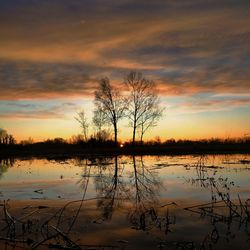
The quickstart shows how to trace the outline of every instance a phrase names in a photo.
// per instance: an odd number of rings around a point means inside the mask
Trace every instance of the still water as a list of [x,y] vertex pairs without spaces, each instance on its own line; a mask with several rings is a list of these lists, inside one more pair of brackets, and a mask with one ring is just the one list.
[[[15,231],[15,239],[26,238],[27,232],[23,232],[24,226],[20,224],[21,232],[18,228],[18,223],[26,223],[24,218],[33,221],[37,221],[36,228],[31,228],[29,234],[33,242],[28,246],[15,242],[14,247],[45,249],[49,247],[62,248],[67,245],[68,249],[77,249],[74,244],[61,239],[54,239],[45,241],[41,244],[36,243],[46,238],[42,221],[63,232],[82,249],[237,249],[250,249],[250,192],[250,155],[208,155],[198,156],[188,155],[186,156],[133,156],[106,157],[60,160],[34,159],[21,160],[17,159],[5,160],[0,161],[0,197],[2,208],[7,207],[13,218],[22,218],[21,222],[17,221]],[[11,238],[7,229],[1,231],[0,236]],[[2,216],[6,224],[6,215],[3,211]],[[48,228],[46,234],[51,234]]]

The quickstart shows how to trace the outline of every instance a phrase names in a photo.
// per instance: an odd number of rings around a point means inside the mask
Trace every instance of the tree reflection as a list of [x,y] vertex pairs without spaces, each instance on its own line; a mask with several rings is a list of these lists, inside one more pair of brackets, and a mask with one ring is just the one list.
[[127,188],[122,174],[124,169],[121,169],[118,163],[118,159],[117,155],[114,159],[114,169],[108,168],[102,165],[99,165],[99,172],[95,179],[96,183],[96,188],[99,195],[102,198],[98,200],[98,207],[102,212],[102,220],[111,220],[113,213],[116,208],[120,207],[121,202],[128,198]]
[[[197,204],[196,200],[187,201],[191,206],[185,207],[180,203],[175,200],[169,200],[164,204],[159,204],[166,199],[160,199],[159,194],[161,184],[155,168],[151,168],[145,164],[143,157],[131,156],[130,158],[120,157],[96,159],[85,165],[90,165],[93,167],[90,172],[95,184],[98,214],[94,214],[95,222],[100,224],[106,221],[110,221],[113,217],[123,219],[124,217],[119,214],[121,212],[125,214],[130,226],[134,229],[144,231],[153,236],[159,241],[160,247],[166,246],[171,249],[213,249],[221,243],[221,239],[225,239],[229,242],[236,238],[238,231],[245,231],[249,236],[249,200],[238,198],[230,192],[235,184],[228,178],[220,174],[221,166],[216,166],[213,159],[212,165],[208,163],[208,156],[201,156],[196,163],[192,165],[188,165],[188,169],[192,169],[194,176],[183,178],[189,183],[194,184],[198,189],[206,190],[206,194],[211,194],[211,200]],[[192,217],[194,213],[198,214],[203,221],[196,224],[198,228],[205,222],[206,231],[203,236],[203,231],[199,232],[197,236],[179,238],[179,232],[185,232],[190,229],[196,232],[197,228],[193,224]],[[182,221],[181,230],[179,225],[175,226],[177,221]],[[86,173],[82,176],[87,178]],[[151,162],[146,160],[145,163]],[[182,167],[186,168],[186,164]]]
[[15,161],[13,158],[7,158],[5,159],[0,159],[0,179],[2,178],[3,174],[7,172],[9,167],[12,167],[14,165]]
[[155,208],[159,202],[157,198],[158,194],[158,191],[160,184],[159,180],[156,178],[156,174],[154,173],[145,166],[143,160],[142,156],[138,162],[135,156],[133,156],[133,172],[131,176],[130,183],[131,202],[132,206],[129,213],[129,219],[133,226],[138,229],[147,230],[147,224],[150,224],[150,222],[155,221],[157,217],[156,213]]
[[132,157],[131,166],[119,161],[120,159],[116,156],[114,159],[113,165],[103,166],[101,163],[98,167],[98,172],[95,178],[95,184],[99,199],[97,205],[101,212],[101,217],[96,221],[100,223],[107,220],[111,220],[113,214],[116,209],[126,210],[129,220],[135,228],[141,228],[142,218],[145,218],[147,215],[154,216],[154,208],[158,201],[157,197],[160,184],[156,176],[156,174],[146,167],[143,161],[143,157],[138,158],[134,156]]

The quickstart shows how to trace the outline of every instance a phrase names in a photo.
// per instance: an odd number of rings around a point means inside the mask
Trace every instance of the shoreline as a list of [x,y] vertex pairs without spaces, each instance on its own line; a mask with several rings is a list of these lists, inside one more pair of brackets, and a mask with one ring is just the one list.
[[90,147],[88,148],[84,147],[80,147],[77,145],[54,145],[54,147],[37,147],[33,146],[5,148],[0,149],[0,158],[36,157],[39,158],[63,158],[86,157],[111,156],[132,155],[157,155],[189,155],[218,154],[250,154],[250,145],[210,145],[202,146],[198,145],[178,146],[171,147],[171,146],[158,146],[126,147],[121,148],[115,147]]

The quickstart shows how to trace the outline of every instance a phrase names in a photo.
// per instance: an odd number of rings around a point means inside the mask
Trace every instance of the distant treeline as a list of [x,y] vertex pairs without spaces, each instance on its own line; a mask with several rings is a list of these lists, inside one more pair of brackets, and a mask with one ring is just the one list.
[[68,140],[58,137],[59,138],[50,139],[40,142],[34,142],[33,139],[24,140],[19,143],[19,145],[64,145],[78,145],[87,147],[91,145],[96,146],[100,146],[123,147],[129,147],[133,146],[140,147],[154,146],[175,145],[213,145],[220,144],[218,145],[233,144],[250,144],[250,137],[228,138],[224,139],[220,138],[212,138],[195,140],[185,139],[169,139],[162,141],[161,137],[155,137],[154,139],[143,142],[139,141],[135,141],[135,144],[133,141],[121,142],[116,143],[112,140],[102,140],[95,137],[91,137],[87,141],[80,135],[76,135],[78,136],[73,136]]
[[23,156],[27,155],[31,156],[56,155],[72,156],[88,154],[108,155],[117,154],[178,154],[207,153],[250,153],[250,138],[248,137],[244,138],[224,139],[215,138],[199,140],[180,140],[170,139],[162,142],[159,138],[142,143],[140,142],[135,142],[116,143],[112,140],[100,141],[95,138],[91,138],[87,141],[81,139],[76,136],[75,140],[66,140],[62,138],[49,139],[43,142],[23,141],[18,144],[7,145],[3,144],[0,145],[0,155],[10,155]]

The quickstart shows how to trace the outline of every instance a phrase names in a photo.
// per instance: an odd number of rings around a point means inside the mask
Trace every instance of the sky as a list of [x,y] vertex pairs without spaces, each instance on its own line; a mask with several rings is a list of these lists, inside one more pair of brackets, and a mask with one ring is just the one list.
[[[32,137],[36,141],[56,137],[68,138],[82,132],[75,118],[77,112],[84,108],[91,123],[94,95],[99,79],[108,76],[114,86],[120,87],[126,74],[133,70],[142,72],[144,76],[156,82],[161,103],[165,108],[164,114],[158,125],[147,133],[145,138],[150,139],[159,136],[164,140],[169,138],[186,139],[242,137],[250,131],[250,0],[243,0],[111,0],[0,0],[0,127],[5,129],[20,141]],[[119,124],[120,140],[130,139],[132,131],[125,120]]]

